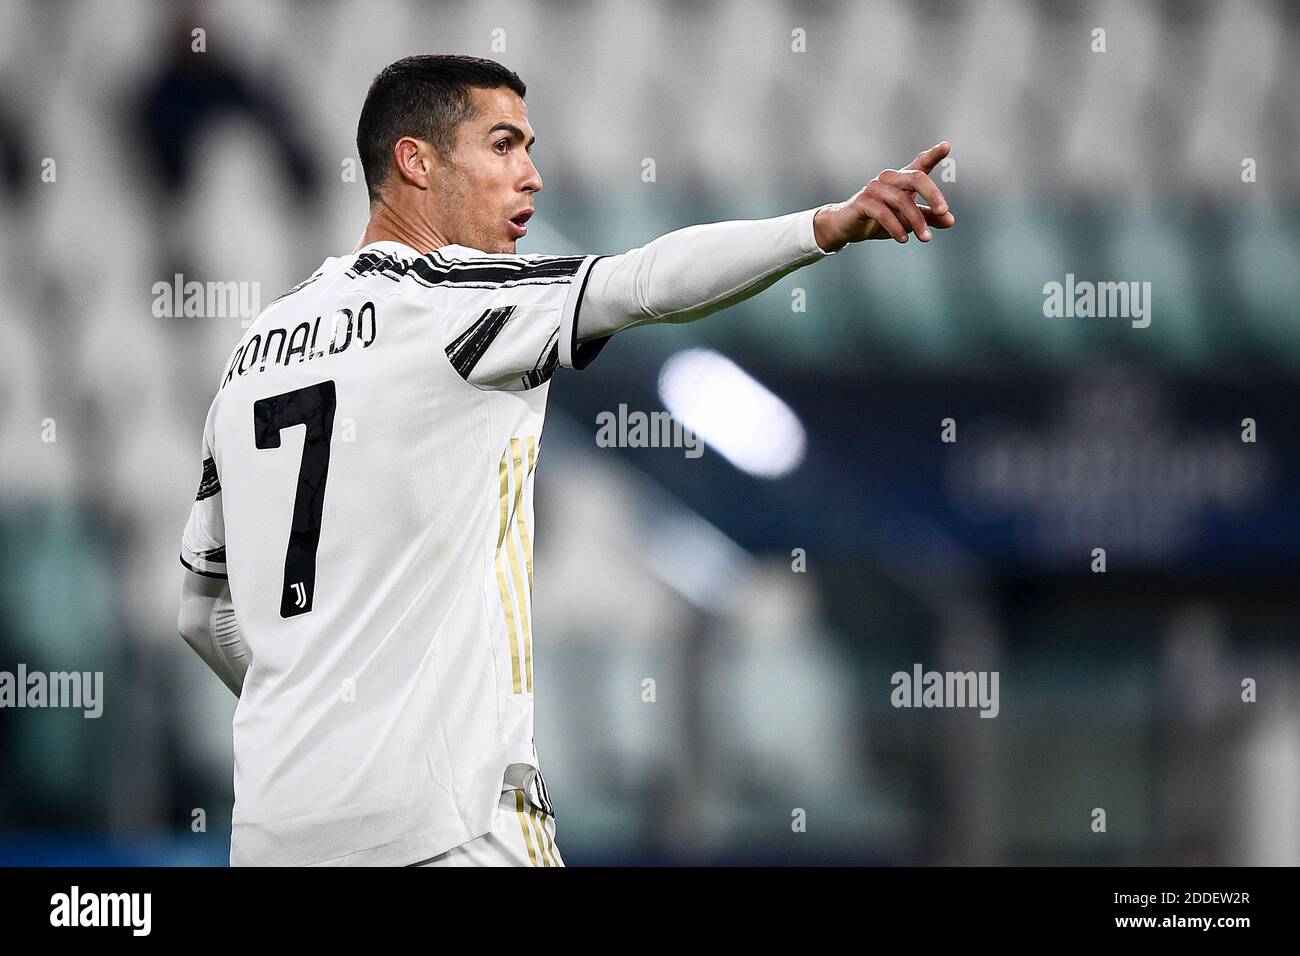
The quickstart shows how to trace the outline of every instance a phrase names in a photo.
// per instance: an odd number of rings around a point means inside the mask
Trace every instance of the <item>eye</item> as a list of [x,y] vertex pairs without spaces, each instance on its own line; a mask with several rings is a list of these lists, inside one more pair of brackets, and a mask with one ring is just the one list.
[[497,149],[504,156],[506,149],[508,149],[509,141],[508,139],[502,139],[495,144],[494,149]]

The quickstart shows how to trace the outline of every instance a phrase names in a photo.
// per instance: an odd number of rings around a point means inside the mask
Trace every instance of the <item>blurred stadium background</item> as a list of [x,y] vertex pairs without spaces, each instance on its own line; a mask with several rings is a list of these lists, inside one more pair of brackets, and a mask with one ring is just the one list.
[[[0,669],[103,670],[105,712],[0,710],[0,863],[224,864],[228,850],[233,697],[176,635],[178,540],[197,483],[200,429],[224,359],[242,331],[240,317],[155,318],[153,284],[185,279],[257,283],[264,304],[358,240],[367,210],[359,172],[349,181],[357,114],[372,75],[412,52],[463,52],[500,59],[524,77],[544,188],[522,252],[620,252],[692,222],[771,216],[845,198],[873,175],[945,137],[954,144],[956,180],[942,183],[960,223],[931,244],[854,246],[731,311],[690,326],[634,330],[617,337],[588,371],[555,376],[538,488],[537,742],[571,863],[1294,864],[1300,861],[1300,471],[1298,305],[1300,301],[1300,7],[1287,2],[593,2],[5,2],[0,9]],[[890,674],[913,667],[1000,672],[1000,715],[892,708]],[[598,447],[595,417],[604,410],[661,411],[667,400],[707,417],[708,450]],[[1043,317],[1043,283],[1082,280],[1152,282],[1152,321]],[[670,397],[659,383],[665,366],[682,370]],[[1242,703],[1242,679],[1258,681],[1258,703]],[[1107,549],[1107,573],[1090,571],[1094,547]],[[1106,808],[1107,833],[1091,832],[1094,807]],[[941,420],[952,417],[959,440],[940,442]],[[710,394],[703,370],[731,369]],[[1242,419],[1255,419],[1258,441],[1242,442]]]

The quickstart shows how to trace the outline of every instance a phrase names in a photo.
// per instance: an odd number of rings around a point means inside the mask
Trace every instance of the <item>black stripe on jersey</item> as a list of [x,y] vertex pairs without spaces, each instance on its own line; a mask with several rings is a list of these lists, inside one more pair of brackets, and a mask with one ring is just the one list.
[[348,270],[349,274],[356,277],[372,273],[384,276],[398,283],[408,270],[410,260],[399,260],[391,254],[383,253],[365,253],[357,258],[352,268]]
[[354,275],[367,274],[381,275],[395,282],[400,282],[402,278],[409,277],[418,284],[426,288],[434,288],[451,285],[461,289],[471,289],[492,290],[522,286],[566,284],[571,281],[571,277],[548,279],[518,279],[506,282],[488,281],[492,278],[481,275],[475,276],[460,276],[440,281],[430,281],[415,272],[412,261],[397,261],[388,256],[388,261],[363,264],[362,270]]
[[539,798],[542,807],[549,816],[555,816],[551,803],[548,790],[545,785],[543,775],[538,767],[535,780]]
[[570,355],[574,370],[582,370],[591,364],[612,336],[606,336],[588,341],[579,346],[578,331],[580,311],[588,282],[597,262],[606,256],[595,257],[586,273],[578,292],[578,297],[574,304],[574,312],[571,327]]
[[502,261],[478,263],[473,260],[447,263],[428,257],[416,260],[410,265],[415,277],[425,285],[458,284],[468,282],[504,287],[525,284],[534,284],[541,280],[572,279],[584,257],[561,257],[523,264],[518,264]]
[[207,577],[224,580],[228,579],[228,574],[204,570],[195,567],[185,560],[184,556],[180,556],[180,562],[190,571],[196,574]]
[[520,254],[501,253],[497,254],[485,253],[469,257],[457,258],[449,256],[440,248],[432,251],[422,258],[435,259],[444,264],[465,265],[492,263],[517,267],[524,266],[528,267],[565,261],[574,261],[580,264],[587,254],[552,255]]
[[532,369],[523,376],[524,390],[536,387],[548,381],[552,376],[559,363],[558,338],[558,329],[553,331]]
[[205,551],[197,552],[196,556],[207,562],[225,564],[226,562],[226,549],[224,545],[217,548]]
[[504,327],[515,307],[510,305],[494,309],[487,309],[469,328],[446,347],[446,353],[453,366],[463,379],[467,380],[480,359]]
[[221,490],[214,459],[210,457],[203,461],[203,472],[195,501],[201,501],[218,494]]
[[468,258],[451,258],[437,249],[422,258],[433,265],[448,269],[481,268],[487,267],[504,268],[530,274],[542,274],[555,270],[560,270],[557,274],[572,276],[585,258],[586,254],[544,256],[500,255],[485,254]]
[[572,279],[586,256],[559,256],[530,261],[509,258],[479,257],[468,260],[450,260],[435,254],[413,260],[399,259],[389,254],[365,253],[357,257],[349,273],[356,277],[372,273],[385,276],[396,281],[408,276],[428,287],[450,284],[481,288],[504,288],[518,285],[547,284]]

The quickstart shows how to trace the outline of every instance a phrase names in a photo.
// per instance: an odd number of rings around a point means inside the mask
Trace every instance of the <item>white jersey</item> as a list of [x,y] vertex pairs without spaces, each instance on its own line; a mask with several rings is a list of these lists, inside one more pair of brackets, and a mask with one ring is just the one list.
[[383,241],[326,262],[313,276],[270,305],[247,330],[228,362],[204,427],[203,478],[182,542],[181,560],[194,573],[228,578],[237,621],[252,658],[235,714],[232,864],[410,864],[489,833],[507,770],[539,766],[534,743],[533,490],[550,378],[556,366],[583,368],[607,340],[576,345],[577,310],[594,256],[493,255],[452,244],[424,257],[402,243]]

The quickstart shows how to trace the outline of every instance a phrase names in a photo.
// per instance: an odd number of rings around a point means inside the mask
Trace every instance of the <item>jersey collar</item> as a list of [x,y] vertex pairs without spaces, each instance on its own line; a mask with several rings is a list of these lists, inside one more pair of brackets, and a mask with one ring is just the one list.
[[[359,255],[365,252],[369,251],[411,258],[418,258],[421,254],[418,250],[406,244],[393,240],[377,240],[358,249],[354,255]],[[488,254],[480,250],[455,244],[449,244],[434,250],[446,257],[453,258],[462,258],[483,256]]]

